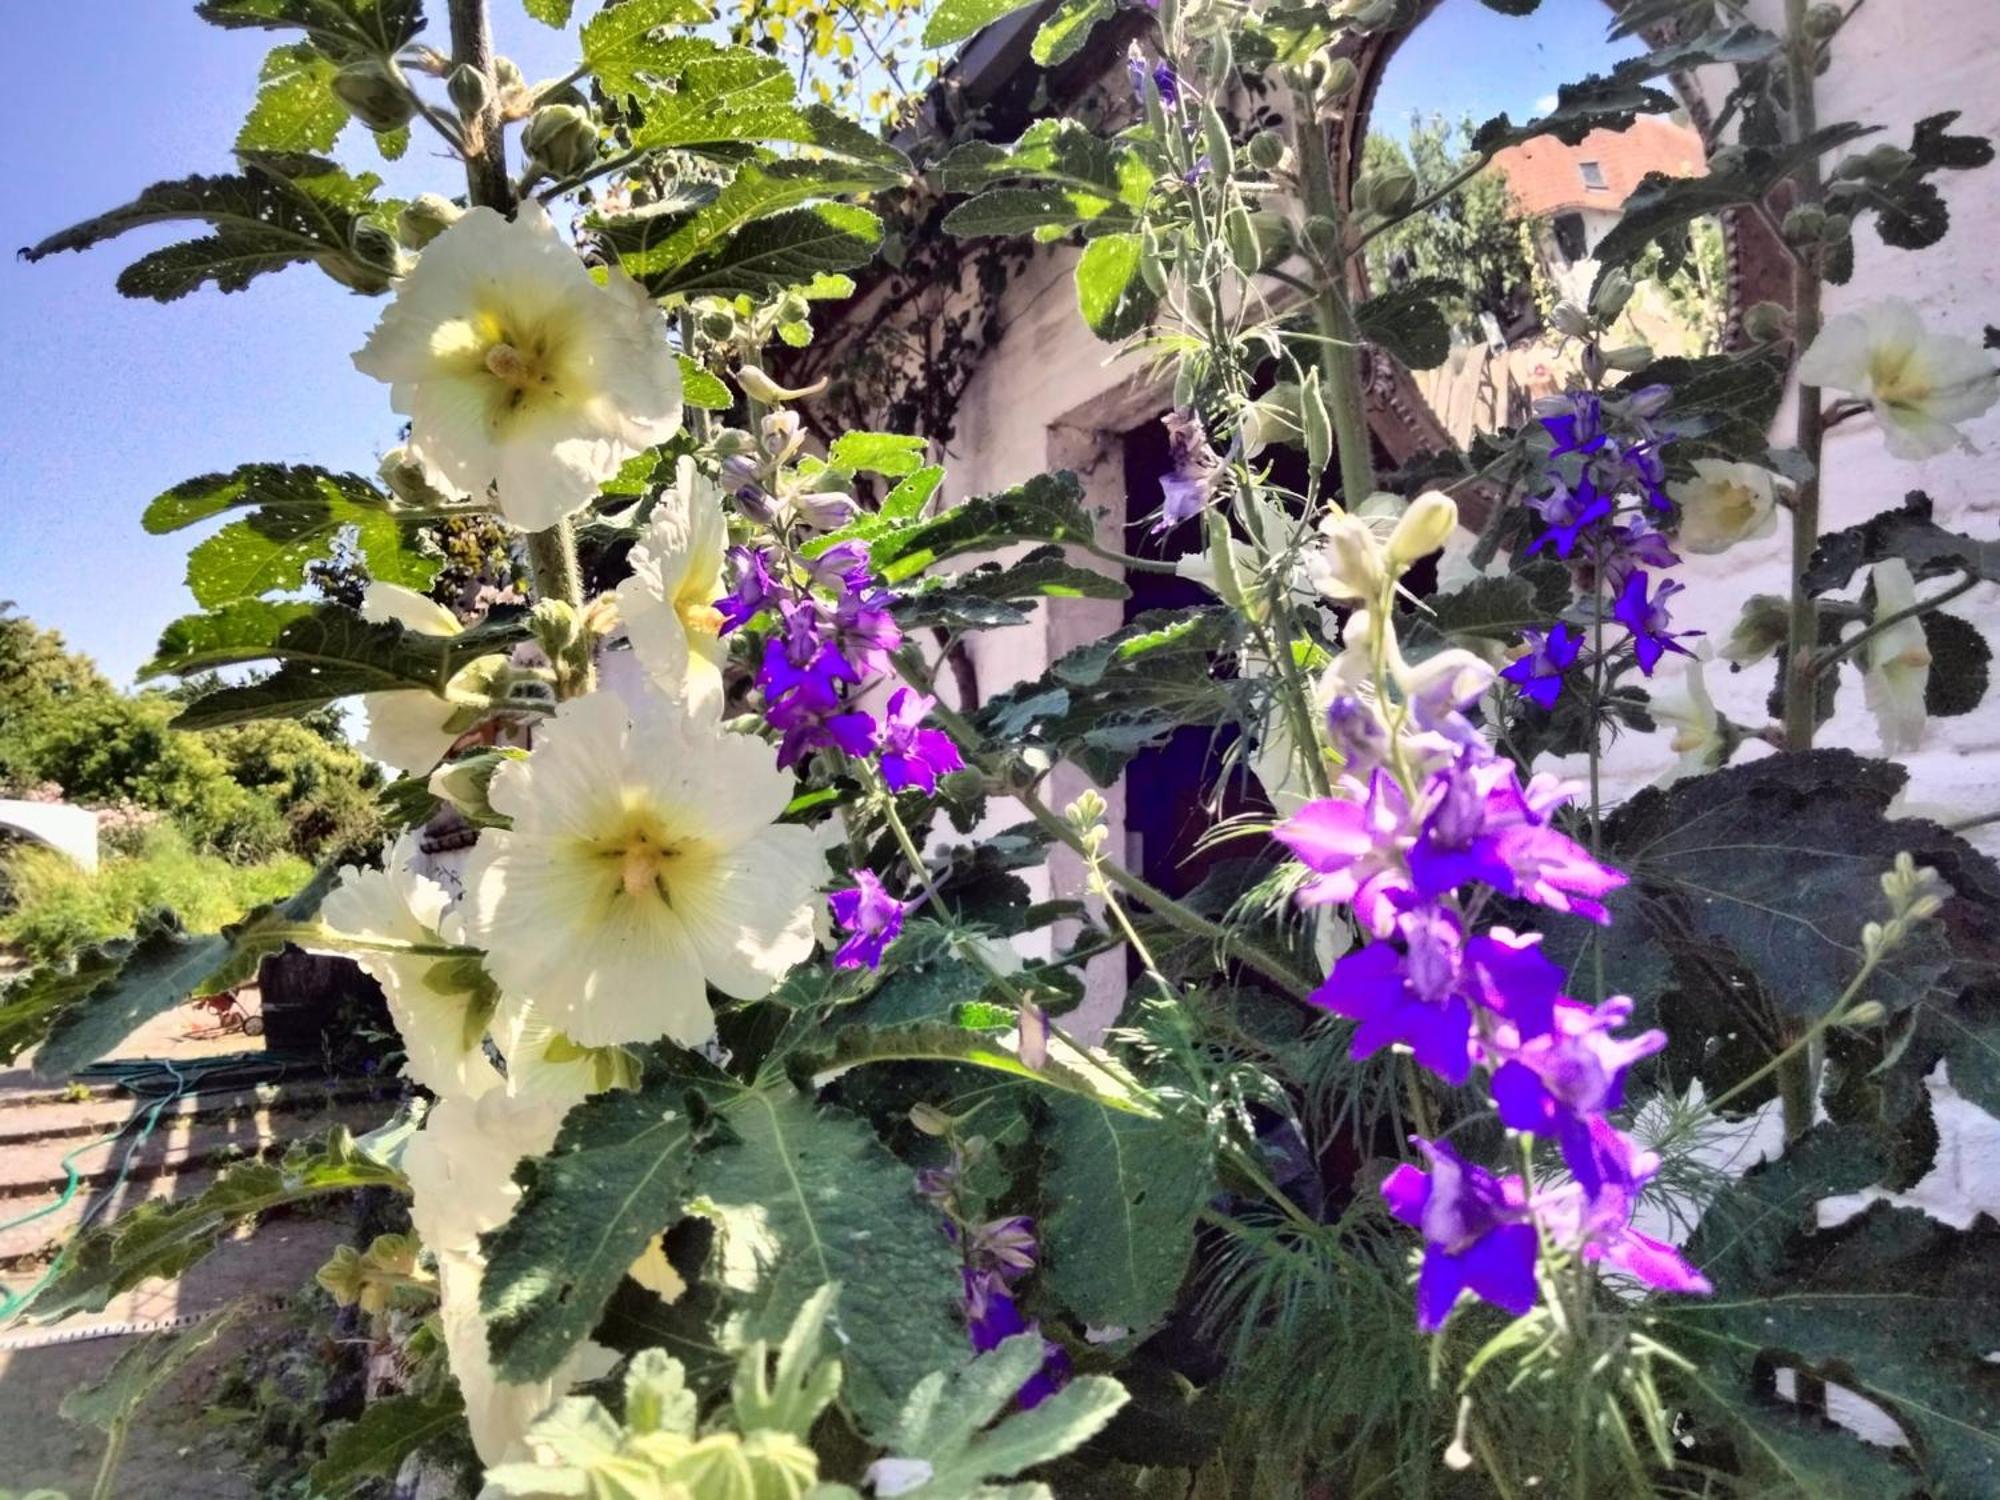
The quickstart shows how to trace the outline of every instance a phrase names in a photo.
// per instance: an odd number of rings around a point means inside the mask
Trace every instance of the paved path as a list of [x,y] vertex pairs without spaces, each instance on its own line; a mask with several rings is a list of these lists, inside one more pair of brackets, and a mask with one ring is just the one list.
[[[59,1199],[68,1159],[84,1180],[68,1205],[25,1225],[0,1229],[0,1289],[17,1291],[36,1282],[55,1249],[87,1214],[100,1223],[148,1201],[180,1201],[197,1194],[230,1162],[342,1122],[358,1133],[381,1123],[392,1107],[355,1085],[306,1076],[260,1087],[216,1081],[203,1089],[196,1070],[227,1055],[261,1051],[261,1041],[237,1035],[191,1042],[183,1034],[206,1017],[183,1007],[146,1025],[120,1049],[124,1057],[167,1058],[197,1079],[193,1088],[161,1110],[153,1130],[135,1145],[133,1124],[153,1103],[109,1085],[92,1085],[83,1097],[39,1083],[23,1068],[0,1072],[0,1226]],[[0,1329],[0,1482],[19,1491],[47,1486],[79,1500],[91,1491],[102,1445],[98,1432],[63,1421],[57,1408],[68,1390],[98,1380],[139,1336],[93,1333],[114,1326],[200,1316],[239,1296],[285,1297],[297,1291],[352,1231],[337,1218],[278,1217],[221,1246],[178,1281],[151,1281],[114,1300],[102,1313],[70,1319],[52,1329],[21,1322]],[[240,1324],[153,1401],[133,1430],[115,1493],[133,1500],[252,1500],[255,1491],[203,1410],[218,1367],[273,1325],[253,1317]],[[84,1338],[11,1350],[8,1344],[75,1331]],[[123,1127],[127,1133],[111,1143],[102,1139]]]

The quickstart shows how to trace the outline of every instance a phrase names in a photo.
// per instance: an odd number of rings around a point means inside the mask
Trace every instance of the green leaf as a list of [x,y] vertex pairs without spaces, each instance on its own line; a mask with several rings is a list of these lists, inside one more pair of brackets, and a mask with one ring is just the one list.
[[134,935],[86,947],[70,957],[34,967],[0,987],[0,1062],[10,1063],[45,1037],[54,1019],[115,978],[140,949],[172,940],[179,930],[169,917],[144,917]]
[[[837,1075],[865,1065],[888,1062],[936,1062],[975,1067],[1037,1083],[1075,1097],[1093,1108],[1151,1121],[1156,1113],[1122,1069],[1059,1040],[1052,1040],[1048,1059],[1040,1066],[1030,1066],[991,1033],[943,1023],[852,1026],[842,1029],[831,1052],[802,1055],[793,1068],[801,1080],[823,1084]],[[957,971],[972,971],[968,998],[985,992],[985,982],[973,965],[959,965]]]
[[1080,310],[1087,325],[1101,340],[1116,341],[1137,332],[1150,320],[1157,305],[1157,296],[1140,276],[1141,240],[1136,233],[1110,233],[1091,240],[1085,247],[1074,269]]
[[703,410],[726,411],[734,405],[734,399],[727,386],[716,376],[685,355],[676,355],[681,371],[684,404]]
[[850,430],[834,440],[828,454],[828,467],[847,473],[871,472],[894,478],[911,475],[924,466],[926,440],[920,437]]
[[752,1300],[750,1332],[776,1338],[817,1290],[835,1282],[843,1288],[835,1317],[852,1406],[865,1426],[881,1426],[928,1373],[958,1363],[965,1339],[957,1312],[959,1262],[938,1227],[935,1213],[915,1194],[911,1172],[881,1146],[864,1122],[838,1111],[820,1108],[787,1087],[742,1088],[719,1103],[729,1138],[695,1156],[692,1187],[722,1221],[724,1235],[755,1257],[759,1274]]
[[357,53],[386,58],[402,48],[424,28],[420,0],[201,0],[195,11],[204,20],[223,28],[300,29],[337,58]]
[[432,1394],[379,1396],[367,1402],[357,1420],[336,1430],[326,1443],[325,1455],[311,1470],[313,1492],[316,1497],[342,1497],[353,1493],[365,1480],[392,1479],[406,1457],[464,1427],[463,1400],[454,1384]]
[[948,232],[962,236],[1013,234],[1035,230],[1089,227],[1093,232],[1134,228],[1160,173],[1137,143],[1104,138],[1074,119],[1047,119],[1033,123],[1011,147],[983,141],[966,143],[952,150],[938,166],[939,181],[947,191],[981,194],[952,210],[943,223]]
[[1984,700],[1990,684],[1992,649],[1976,626],[1959,616],[1937,611],[1920,617],[1933,663],[1925,684],[1925,712],[1932,717],[1952,717],[1974,712]]
[[1115,14],[1114,0],[1062,0],[1055,11],[1038,29],[1030,50],[1031,59],[1040,67],[1052,67],[1067,61],[1081,50],[1095,26]]
[[1044,1352],[1039,1336],[1022,1333],[956,1371],[934,1370],[915,1388],[884,1439],[894,1457],[924,1461],[932,1471],[923,1484],[898,1492],[910,1500],[1044,1500],[1049,1492],[1040,1484],[993,1489],[985,1481],[1010,1478],[1075,1450],[1097,1434],[1129,1399],[1120,1384],[1104,1376],[1080,1376],[1031,1411],[1017,1412],[988,1428],[1042,1364]]
[[350,116],[330,87],[338,66],[309,42],[275,47],[262,66],[258,96],[236,139],[236,149],[293,152],[327,152]]
[[187,582],[197,601],[210,609],[270,592],[301,588],[310,562],[331,556],[336,542],[348,534],[372,578],[421,591],[428,588],[442,564],[442,556],[425,556],[417,546],[424,521],[400,517],[391,498],[362,477],[308,466],[251,463],[226,474],[208,474],[183,482],[151,502],[142,523],[151,534],[170,532],[232,509],[255,508],[255,513],[202,542],[190,555]]
[[871,563],[886,584],[901,583],[946,558],[970,551],[990,551],[1023,541],[1088,541],[1095,538],[1093,522],[1081,506],[1082,486],[1072,473],[1042,474],[999,494],[972,499],[933,518],[894,530],[872,542]]
[[538,1379],[559,1365],[568,1351],[587,1335],[629,1266],[685,1211],[695,1134],[684,1073],[650,1068],[637,1089],[599,1094],[570,1110],[548,1155],[524,1160],[514,1174],[525,1195],[509,1221],[483,1239],[488,1262],[481,1295],[496,1369],[517,1378]]
[[146,225],[189,220],[210,222],[217,233],[149,253],[127,267],[117,282],[121,294],[171,302],[211,280],[224,292],[240,290],[256,276],[308,261],[375,290],[386,290],[394,267],[358,250],[356,229],[367,221],[386,231],[392,206],[372,200],[380,180],[370,173],[352,177],[331,160],[298,153],[239,152],[244,172],[226,176],[194,176],[152,185],[130,204],[82,222],[21,252],[30,263],[60,251],[80,250]]
[[977,716],[982,731],[997,742],[1013,746],[1038,743],[1078,762],[1101,785],[1112,785],[1132,756],[1182,726],[1216,724],[1243,717],[1242,684],[1215,676],[1212,656],[1232,642],[1236,625],[1228,609],[1149,611],[1112,635],[1069,652],[1039,678],[993,696]]
[[530,18],[556,29],[565,28],[569,23],[573,10],[574,0],[523,0],[523,7]]
[[893,612],[905,631],[938,623],[957,629],[977,629],[1022,623],[1029,617],[1019,603],[1043,597],[1125,599],[1131,590],[1113,575],[1069,563],[1060,547],[1038,547],[1012,564],[986,563],[964,574],[926,576],[920,588],[903,590]]
[[1443,364],[1450,351],[1450,325],[1434,298],[1457,291],[1457,283],[1447,278],[1424,278],[1370,298],[1355,309],[1356,322],[1363,337],[1385,349],[1410,370],[1428,370]]
[[700,203],[662,206],[594,223],[595,232],[618,257],[622,268],[638,279],[661,278],[701,257],[725,254],[730,238],[752,222],[817,199],[881,189],[900,180],[896,172],[874,165],[832,160],[785,160],[746,163],[717,194]]
[[[1645,998],[1665,991],[1658,1018],[1670,1036],[1669,1067],[1702,1077],[1711,1095],[1765,1060],[1838,997],[1860,968],[1862,926],[1888,915],[1878,879],[1901,850],[1936,868],[1956,893],[1936,920],[1917,925],[1856,997],[1877,999],[1895,1014],[1916,1007],[1917,1039],[1904,1041],[1893,1066],[1920,1074],[1967,1034],[1964,989],[1991,984],[2000,943],[2000,870],[1962,840],[1925,821],[1885,816],[1908,777],[1903,768],[1834,749],[1776,756],[1637,794],[1604,822],[1605,859],[1629,872],[1632,883],[1610,898],[1617,944],[1605,948],[1607,988]],[[1673,966],[1673,983],[1621,971],[1627,962],[1646,963],[1645,949],[1664,954]]]
[[1629,266],[1647,246],[1670,232],[1682,230],[1693,220],[1740,204],[1758,201],[1781,182],[1824,154],[1870,133],[1873,128],[1847,122],[1822,128],[1806,141],[1780,148],[1742,146],[1743,162],[1732,171],[1682,178],[1650,172],[1626,199],[1619,222],[1608,231],[1592,253],[1599,263],[1598,282],[1612,269]]
[[1170,1118],[1146,1118],[1108,1109],[1093,1100],[1065,1097],[1050,1101],[1051,1128],[1045,1139],[1050,1161],[1042,1181],[1049,1207],[1042,1221],[1047,1287],[1087,1325],[1148,1331],[1169,1313],[1192,1254],[1198,1214],[1216,1189],[1212,1152],[1199,1126]]
[[[2000,1345],[2000,1299],[1991,1273],[2000,1233],[1989,1218],[1959,1232],[1917,1211],[1878,1205],[1833,1229],[1818,1228],[1814,1208],[1819,1198],[1869,1185],[1882,1165],[1856,1133],[1822,1125],[1789,1148],[1785,1157],[1748,1174],[1710,1206],[1687,1250],[1716,1285],[1710,1298],[1677,1298],[1654,1306],[1662,1339],[1697,1363],[1689,1384],[1707,1409],[1731,1426],[1747,1474],[1768,1474],[1788,1486],[1779,1493],[1897,1495],[1921,1491],[1937,1500],[1988,1495],[2000,1481],[2000,1425],[1995,1422],[1996,1379],[1986,1355]],[[1850,1436],[1766,1395],[1774,1368],[1833,1382],[1882,1406],[1910,1438],[1913,1454],[1868,1450]],[[1836,1478],[1844,1462],[1861,1465],[1844,1482]]]
[[1735,460],[1764,462],[1768,455],[1768,437],[1783,391],[1789,362],[1783,352],[1766,350],[1747,354],[1659,359],[1633,377],[1638,384],[1663,386],[1682,429],[1674,445],[1680,463],[1698,456],[1719,456]]
[[714,43],[683,35],[662,35],[676,27],[698,25],[710,19],[711,13],[704,0],[628,0],[622,4],[603,7],[581,30],[582,64],[596,76],[607,92],[615,96],[640,94],[675,79],[692,58],[716,52]]
[[247,1303],[236,1301],[214,1310],[184,1329],[153,1333],[125,1350],[99,1382],[70,1391],[61,1401],[59,1411],[66,1420],[92,1426],[109,1434],[128,1425],[140,1407],[197,1357],[214,1346],[230,1326],[248,1313]]
[[831,108],[796,101],[791,71],[782,60],[744,49],[720,49],[701,39],[684,37],[670,85],[643,85],[633,89],[642,118],[631,129],[631,146],[637,150],[787,143],[805,145],[902,174],[908,170],[908,160],[899,150]]
[[74,1312],[100,1312],[112,1297],[152,1277],[173,1278],[200,1259],[239,1224],[266,1211],[328,1194],[346,1194],[365,1187],[405,1188],[400,1172],[364,1154],[346,1129],[337,1127],[321,1140],[294,1143],[279,1160],[247,1162],[227,1169],[199,1196],[172,1202],[154,1199],[82,1232],[66,1246],[56,1274],[31,1306],[47,1322]]
[[101,976],[91,989],[79,993],[74,984],[62,987],[62,1008],[45,1010],[46,1032],[34,1060],[36,1075],[53,1080],[65,1078],[110,1053],[141,1024],[195,996],[213,993],[249,978],[260,958],[283,947],[285,927],[310,919],[335,881],[335,870],[327,866],[287,901],[260,906],[217,934],[188,935],[168,913],[160,913],[119,956],[116,969],[105,971],[100,958],[75,971]]
[[922,45],[927,48],[943,47],[967,38],[998,19],[1024,7],[1026,0],[943,0],[932,13],[922,36]]
[[441,694],[458,668],[477,655],[502,649],[526,636],[520,621],[500,622],[452,636],[434,636],[407,630],[391,622],[369,622],[356,612],[337,605],[275,602],[252,599],[235,601],[207,614],[185,616],[171,623],[162,634],[154,659],[142,668],[141,676],[188,675],[248,661],[278,660],[322,671],[339,686],[328,697],[364,691],[420,688]]
[[1909,491],[1901,508],[1882,512],[1859,524],[1821,537],[1803,581],[1808,592],[1818,595],[1848,586],[1858,569],[1895,556],[1907,562],[1917,581],[1972,571],[1985,582],[2000,581],[2000,541],[1983,541],[1947,531],[1932,520],[1932,501],[1924,491]]
[[762,295],[811,280],[816,274],[854,268],[871,261],[881,240],[881,220],[865,209],[846,204],[824,203],[762,217],[736,232],[714,250],[664,272],[639,278],[654,297]]
[[1446,635],[1475,637],[1512,642],[1525,628],[1543,626],[1567,606],[1569,586],[1567,571],[1558,565],[1534,563],[1506,576],[1479,578],[1451,592],[1428,599],[1429,612],[1416,617],[1422,624]]

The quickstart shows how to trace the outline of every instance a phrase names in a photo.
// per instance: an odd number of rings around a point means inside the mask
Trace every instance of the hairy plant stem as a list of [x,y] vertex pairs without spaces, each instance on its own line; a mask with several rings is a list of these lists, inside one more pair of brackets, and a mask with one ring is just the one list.
[[[1374,477],[1359,361],[1360,342],[1346,288],[1346,255],[1327,256],[1321,270],[1322,282],[1311,304],[1315,326],[1320,335],[1319,360],[1334,434],[1344,502],[1350,511],[1374,491]],[[1332,239],[1337,246],[1343,242],[1344,229],[1325,127],[1319,120],[1310,91],[1295,88],[1292,98],[1294,148],[1308,224],[1321,219],[1333,227]]]
[[[1793,496],[1790,560],[1790,604],[1783,709],[1784,746],[1794,754],[1811,750],[1817,724],[1818,676],[1816,665],[1818,610],[1805,582],[1820,531],[1824,419],[1820,388],[1800,384],[1794,440],[1807,469]],[[1785,132],[1792,143],[1808,139],[1817,129],[1815,79],[1818,45],[1807,33],[1808,0],[1785,0],[1787,77],[1790,109]],[[1784,1103],[1784,1134],[1789,1143],[1810,1128],[1817,1088],[1810,1050],[1787,1048],[1780,1073],[1779,1091]],[[1794,260],[1794,348],[1803,352],[1817,338],[1821,324],[1821,276],[1817,255],[1801,254]],[[1823,195],[1818,158],[1808,158],[1796,176],[1796,203],[1817,206]]]
[[1969,571],[1952,587],[1937,595],[1875,621],[1852,636],[1816,653],[1812,669],[1817,676],[1831,670],[1842,660],[1857,654],[1871,641],[1898,625],[1931,613],[1968,592],[1982,580],[1977,573]]
[[[481,74],[488,81],[483,104],[477,112],[462,117],[461,148],[465,163],[469,205],[489,207],[510,216],[518,204],[508,173],[495,60],[486,0],[447,0],[453,64]],[[560,601],[581,610],[582,590],[572,525],[566,520],[528,537],[526,551],[535,592],[540,599]],[[582,687],[587,691],[590,675],[586,672]]]

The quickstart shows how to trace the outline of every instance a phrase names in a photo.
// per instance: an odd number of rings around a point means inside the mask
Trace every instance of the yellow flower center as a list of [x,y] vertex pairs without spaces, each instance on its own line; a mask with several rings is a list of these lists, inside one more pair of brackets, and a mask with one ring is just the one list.
[[657,895],[671,906],[671,896],[663,875],[678,851],[674,846],[656,843],[646,833],[636,833],[618,855],[621,886],[627,895],[636,898],[650,893]]
[[1869,366],[1870,387],[1875,401],[1891,407],[1907,409],[1919,406],[1933,395],[1933,385],[1924,373],[1922,362],[1916,358],[1916,351],[1908,347],[1888,346],[1871,351]]
[[565,367],[563,330],[559,319],[553,316],[524,320],[491,308],[480,312],[470,321],[471,353],[494,383],[489,396],[495,416],[516,412],[531,403],[550,400],[561,401],[576,393],[570,390],[572,372]]
[[719,637],[724,621],[723,615],[708,600],[685,598],[676,602],[676,609],[685,630],[691,635],[698,635],[714,638]]

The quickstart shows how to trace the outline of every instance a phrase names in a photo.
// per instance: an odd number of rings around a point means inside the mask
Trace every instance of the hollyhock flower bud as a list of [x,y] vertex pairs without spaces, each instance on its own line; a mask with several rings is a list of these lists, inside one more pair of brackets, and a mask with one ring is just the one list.
[[368,128],[379,133],[400,129],[414,117],[417,106],[393,65],[379,58],[366,57],[343,64],[336,72],[330,84],[332,92],[349,111]]
[[1458,509],[1454,500],[1441,492],[1431,491],[1419,496],[1402,515],[1388,541],[1386,550],[1389,567],[1399,572],[1439,549],[1457,525]]
[[484,71],[462,64],[451,68],[446,80],[446,91],[454,107],[462,118],[471,118],[482,111],[493,93],[493,83]]
[[463,217],[465,210],[437,193],[424,193],[405,205],[398,216],[397,233],[403,245],[418,251]]
[[563,178],[585,171],[597,157],[599,145],[598,128],[588,111],[576,105],[552,104],[536,109],[522,134],[522,146],[530,161],[552,177]]

